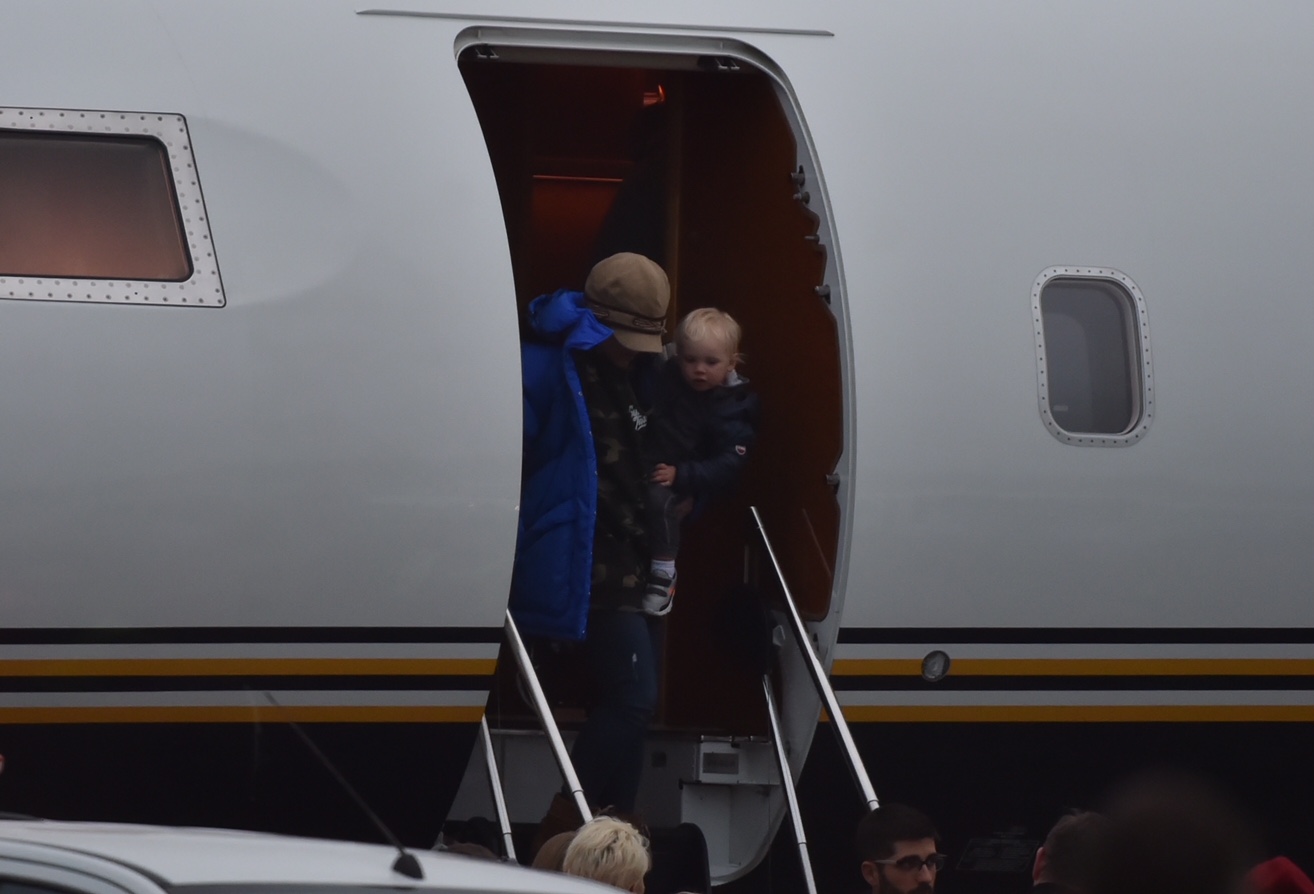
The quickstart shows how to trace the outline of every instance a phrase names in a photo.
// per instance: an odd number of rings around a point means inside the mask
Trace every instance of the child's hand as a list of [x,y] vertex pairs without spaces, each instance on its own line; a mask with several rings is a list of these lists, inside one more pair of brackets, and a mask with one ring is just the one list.
[[669,487],[673,485],[676,477],[676,467],[664,464],[657,464],[650,478],[651,482],[660,485]]

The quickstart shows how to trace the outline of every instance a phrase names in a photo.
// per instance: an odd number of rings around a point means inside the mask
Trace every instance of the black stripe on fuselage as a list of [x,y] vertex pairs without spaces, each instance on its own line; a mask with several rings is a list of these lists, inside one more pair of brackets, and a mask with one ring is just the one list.
[[54,693],[63,692],[156,692],[264,690],[287,691],[437,691],[445,690],[486,691],[491,687],[492,675],[266,675],[146,676],[0,676],[0,692]]
[[126,628],[0,628],[0,645],[155,644],[279,644],[296,643],[327,644],[434,644],[499,643],[504,632],[500,627],[151,627]]
[[937,627],[841,627],[837,641],[841,644],[1097,644],[1124,645],[1190,644],[1314,644],[1314,628],[1101,628]]
[[1152,676],[1111,675],[1105,676],[976,675],[956,677],[951,675],[934,684],[915,676],[875,675],[843,675],[830,678],[835,691],[910,691],[933,692],[956,691],[1135,691],[1155,690],[1172,691],[1248,690],[1255,691],[1314,691],[1314,676],[1242,675],[1172,675]]

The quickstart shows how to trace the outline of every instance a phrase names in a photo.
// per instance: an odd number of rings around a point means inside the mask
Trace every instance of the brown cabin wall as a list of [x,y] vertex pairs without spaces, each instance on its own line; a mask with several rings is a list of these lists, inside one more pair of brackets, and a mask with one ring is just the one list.
[[[823,616],[829,603],[839,524],[838,504],[825,479],[838,462],[842,439],[838,343],[833,316],[814,290],[822,281],[826,257],[805,238],[816,232],[816,219],[794,195],[795,140],[767,77],[694,74],[688,75],[684,95],[678,255],[680,262],[680,315],[700,306],[716,306],[732,314],[744,328],[742,372],[761,397],[763,411],[758,445],[740,490],[688,524],[680,564],[681,585],[677,610],[672,613],[666,696],[667,717],[683,726],[715,727],[731,705],[742,706],[740,724],[761,723],[760,683],[744,670],[742,660],[720,640],[716,605],[744,576],[744,548],[757,545],[749,524],[749,505],[760,507],[794,595],[804,613]],[[704,681],[719,680],[717,697],[708,698]],[[768,595],[770,576],[757,575]]]

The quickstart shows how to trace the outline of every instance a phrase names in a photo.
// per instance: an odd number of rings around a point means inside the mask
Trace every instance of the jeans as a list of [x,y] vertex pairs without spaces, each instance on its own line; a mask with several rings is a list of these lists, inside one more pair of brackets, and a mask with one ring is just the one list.
[[681,506],[686,497],[677,494],[672,487],[650,483],[648,487],[648,497],[647,502],[648,516],[647,520],[651,551],[654,558],[673,559],[677,557],[680,543],[681,523],[688,511]]
[[589,805],[595,808],[610,807],[624,813],[633,813],[643,765],[645,735],[656,708],[658,693],[658,635],[661,627],[659,620],[635,611],[597,610],[590,614],[585,650],[593,692],[587,719],[572,749],[572,759]]

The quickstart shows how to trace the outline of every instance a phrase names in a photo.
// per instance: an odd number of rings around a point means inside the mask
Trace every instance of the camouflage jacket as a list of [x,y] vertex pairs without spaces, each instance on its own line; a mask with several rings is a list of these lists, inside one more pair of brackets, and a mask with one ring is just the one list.
[[592,432],[597,464],[597,502],[593,549],[590,608],[638,608],[642,600],[650,558],[648,535],[645,524],[647,491],[642,439],[648,416],[632,384],[632,376],[642,373],[642,369],[622,370],[594,352],[582,352],[575,356]]

